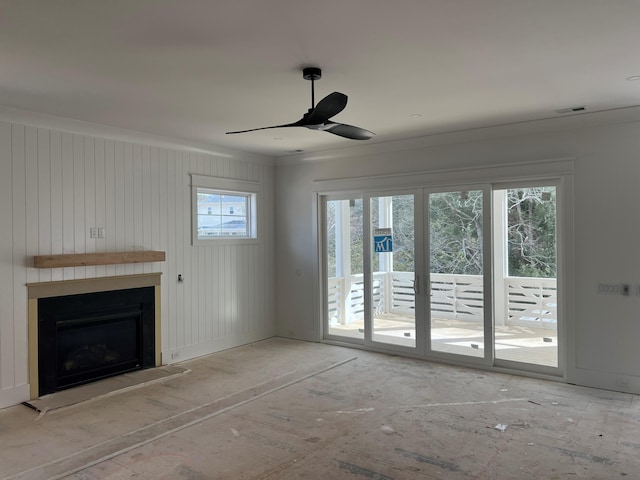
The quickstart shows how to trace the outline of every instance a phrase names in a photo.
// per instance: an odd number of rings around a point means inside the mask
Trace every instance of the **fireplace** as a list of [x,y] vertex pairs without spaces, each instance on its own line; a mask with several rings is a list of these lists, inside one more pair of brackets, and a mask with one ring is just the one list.
[[85,383],[138,369],[153,367],[155,363],[155,341],[154,290],[151,286],[143,288],[74,295],[40,299],[38,306],[38,322],[39,396]]
[[119,374],[160,365],[159,274],[146,274],[120,277],[112,277],[33,284],[29,284],[29,342],[31,399],[37,397]]

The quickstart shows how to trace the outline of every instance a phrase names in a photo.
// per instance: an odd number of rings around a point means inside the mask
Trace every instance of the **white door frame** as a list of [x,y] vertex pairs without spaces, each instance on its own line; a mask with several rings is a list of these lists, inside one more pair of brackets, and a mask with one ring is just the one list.
[[446,360],[486,366],[493,366],[494,331],[493,324],[493,293],[492,276],[493,268],[492,233],[491,184],[451,185],[444,187],[430,187],[424,189],[424,214],[425,242],[423,246],[425,253],[425,270],[427,277],[428,285],[431,285],[430,262],[430,223],[428,203],[431,194],[474,190],[482,192],[483,206],[483,285],[483,330],[484,356],[478,357],[431,350],[431,322],[430,291],[425,293],[427,327],[426,354],[427,358]]
[[412,348],[373,340],[373,326],[372,289],[373,285],[372,256],[372,236],[370,203],[372,198],[405,195],[414,195],[414,273],[417,279],[424,278],[424,263],[422,246],[424,229],[422,225],[423,192],[421,188],[399,188],[395,189],[368,191],[363,193],[364,237],[363,247],[364,253],[365,309],[365,336],[364,345],[367,347],[383,349],[387,351],[423,356],[425,352],[424,331],[425,306],[419,279],[418,284],[419,291],[415,294],[415,309],[414,316],[416,336],[416,345]]
[[[476,168],[444,170],[431,172],[417,172],[406,174],[313,181],[314,243],[318,252],[315,271],[318,280],[315,297],[316,305],[321,306],[324,300],[323,284],[322,247],[322,213],[321,202],[325,195],[378,194],[391,191],[395,192],[407,189],[442,189],[447,190],[481,184],[489,184],[496,189],[506,185],[522,185],[526,182],[536,182],[540,183],[557,182],[558,272],[558,296],[561,300],[558,311],[558,337],[559,349],[558,368],[551,372],[544,369],[524,370],[502,361],[481,367],[508,373],[529,374],[541,378],[570,380],[576,376],[577,368],[575,364],[575,342],[569,332],[575,332],[574,308],[575,286],[574,274],[575,264],[573,251],[570,247],[574,241],[573,216],[573,184],[574,158],[559,158],[518,164],[494,165]],[[319,328],[318,340],[336,343],[336,341],[323,335],[324,307],[316,309]],[[473,366],[472,362],[446,358],[436,358],[449,363]],[[386,352],[389,348],[380,348],[376,345],[361,346],[370,350]],[[437,359],[414,352],[402,354],[428,359]]]

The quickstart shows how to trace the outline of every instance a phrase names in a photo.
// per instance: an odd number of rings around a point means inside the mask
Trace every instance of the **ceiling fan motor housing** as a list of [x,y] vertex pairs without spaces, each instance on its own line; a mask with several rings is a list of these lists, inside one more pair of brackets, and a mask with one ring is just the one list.
[[321,69],[316,67],[307,67],[303,69],[303,78],[307,80],[318,80],[321,78],[322,74]]

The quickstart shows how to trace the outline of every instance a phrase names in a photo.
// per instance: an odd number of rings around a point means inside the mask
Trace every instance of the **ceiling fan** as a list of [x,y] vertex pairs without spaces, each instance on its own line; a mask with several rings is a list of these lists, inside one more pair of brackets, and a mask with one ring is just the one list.
[[244,133],[259,130],[290,127],[305,127],[312,130],[326,131],[333,134],[350,139],[361,140],[367,140],[375,135],[373,132],[354,126],[330,121],[329,119],[339,113],[345,108],[348,98],[345,94],[338,92],[334,92],[326,96],[315,105],[314,81],[321,78],[321,69],[314,67],[303,68],[303,78],[312,82],[311,95],[311,108],[304,114],[303,118],[296,122],[287,124],[229,132],[225,132],[228,134]]

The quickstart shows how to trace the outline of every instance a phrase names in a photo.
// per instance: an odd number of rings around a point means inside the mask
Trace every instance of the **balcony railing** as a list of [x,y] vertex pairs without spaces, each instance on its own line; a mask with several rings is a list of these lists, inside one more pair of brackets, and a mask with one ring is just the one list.
[[[505,277],[503,287],[506,301],[504,311],[495,311],[496,324],[534,326],[556,329],[557,319],[557,283],[555,278]],[[483,321],[483,277],[478,275],[461,275],[431,274],[431,306],[432,316],[438,318]],[[373,305],[374,315],[388,314],[412,314],[415,308],[414,291],[414,272],[376,272],[373,276]],[[328,284],[328,309],[330,324],[345,324],[364,319],[364,291],[363,274],[358,274],[349,278],[339,277],[330,278]]]

